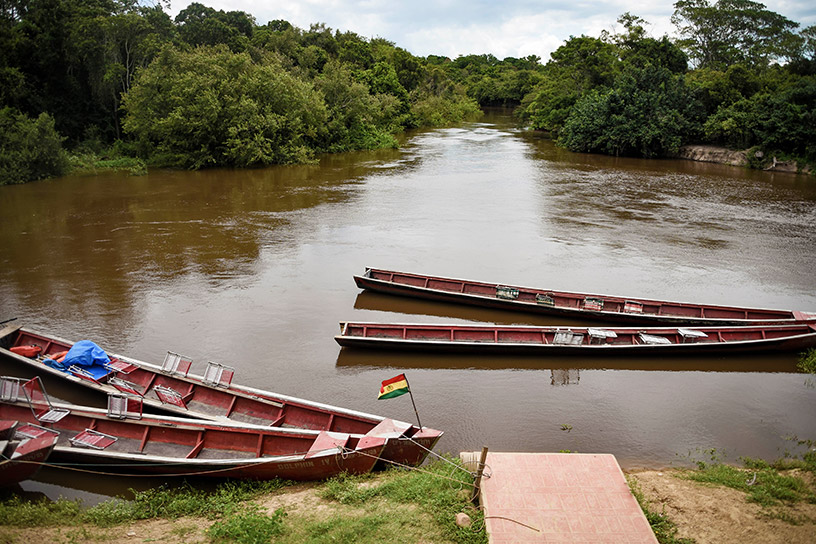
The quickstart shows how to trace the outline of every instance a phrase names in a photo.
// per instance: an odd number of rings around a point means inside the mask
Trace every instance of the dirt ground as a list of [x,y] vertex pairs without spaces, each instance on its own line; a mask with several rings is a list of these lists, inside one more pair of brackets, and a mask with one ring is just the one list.
[[796,525],[769,516],[769,512],[756,504],[747,502],[745,493],[725,487],[714,486],[677,478],[674,470],[633,472],[628,475],[637,481],[644,495],[650,502],[652,511],[664,514],[678,525],[678,537],[693,538],[697,544],[726,544],[730,543],[751,544],[809,544],[816,543],[816,505],[803,503],[778,509],[773,511],[797,519],[807,519],[811,521]]
[[[810,521],[796,525],[771,517],[769,511],[747,501],[744,493],[728,488],[703,484],[678,478],[675,470],[660,471],[638,471],[627,474],[637,481],[643,494],[650,502],[652,511],[665,513],[679,528],[678,537],[691,538],[698,544],[809,544],[816,543],[816,505],[803,503],[773,511],[778,514]],[[153,520],[137,522],[109,529],[102,529],[90,526],[41,529],[18,529],[0,526],[0,544],[35,542],[134,542],[150,542],[170,544],[203,544],[209,542],[204,532],[212,521],[196,518],[181,518],[176,520]],[[305,484],[286,489],[284,493],[267,496],[257,502],[270,514],[282,507],[291,514],[306,513],[310,516],[332,516],[337,506],[317,496],[314,485]]]

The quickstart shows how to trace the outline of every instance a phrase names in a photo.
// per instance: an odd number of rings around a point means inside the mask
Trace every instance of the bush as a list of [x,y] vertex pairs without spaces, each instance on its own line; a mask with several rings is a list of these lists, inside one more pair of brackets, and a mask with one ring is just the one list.
[[628,68],[616,78],[613,88],[607,91],[589,93],[575,104],[559,135],[559,142],[572,151],[600,153],[650,158],[673,154],[698,127],[696,120],[699,116],[698,107],[685,86],[682,76],[676,76],[665,68],[648,66],[642,68]]
[[327,114],[325,104],[312,84],[288,73],[274,54],[263,55],[256,61],[247,53],[234,54],[223,46],[198,48],[189,51],[167,48],[147,67],[142,70],[124,99],[123,106],[126,112],[122,128],[135,137],[143,148],[150,150],[153,162],[196,169],[208,166],[227,166],[242,167],[311,162],[325,131]]
[[816,374],[816,348],[810,348],[805,352],[801,354],[797,367],[800,371],[805,373]]
[[62,147],[63,138],[55,131],[54,120],[50,115],[43,113],[33,119],[9,107],[0,110],[0,134],[4,135],[0,143],[0,185],[21,183],[64,174],[68,165],[67,155]]

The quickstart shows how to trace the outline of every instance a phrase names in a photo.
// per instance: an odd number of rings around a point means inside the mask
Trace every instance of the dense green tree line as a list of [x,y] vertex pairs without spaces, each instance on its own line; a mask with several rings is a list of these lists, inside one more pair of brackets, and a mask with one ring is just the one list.
[[779,156],[816,164],[816,25],[805,28],[751,0],[678,0],[672,18],[679,38],[648,36],[646,21],[627,13],[618,18],[619,31],[569,38],[543,65],[539,56],[498,59],[491,54],[419,58],[383,38],[368,39],[315,24],[306,30],[279,19],[260,25],[247,12],[218,10],[193,2],[172,20],[161,5],[140,5],[137,0],[0,0],[0,121],[3,131],[0,185],[62,173],[68,164],[63,147],[75,154],[86,152],[137,156],[151,164],[196,168],[220,165],[239,167],[310,161],[319,153],[393,146],[395,134],[409,127],[447,125],[479,113],[479,106],[512,106],[526,126],[551,133],[558,143],[572,150],[647,157],[666,156],[688,143],[707,143],[762,150],[765,157]]
[[[261,26],[247,12],[218,10],[193,2],[172,20],[160,4],[143,6],[135,0],[0,0],[0,105],[3,125],[16,131],[14,137],[2,142],[2,150],[12,154],[35,133],[49,133],[42,141],[73,150],[137,155],[153,164],[197,168],[216,165],[249,166],[310,161],[317,153],[396,146],[394,135],[405,128],[453,123],[480,113],[477,102],[448,73],[383,39],[368,40],[350,32],[336,32],[319,24],[303,31],[280,19]],[[31,152],[2,163],[19,166],[0,175],[0,183],[20,182],[63,172],[67,161],[61,151],[57,160],[21,169],[19,165],[43,154]]]
[[750,0],[680,0],[674,4],[673,20],[679,39],[649,37],[645,29],[647,22],[627,12],[618,19],[620,33],[604,32],[600,37],[570,37],[543,66],[531,58],[498,60],[490,55],[463,57],[443,64],[481,105],[503,104],[517,106],[516,113],[528,127],[550,132],[559,144],[576,151],[648,157],[659,157],[675,153],[682,144],[705,143],[762,151],[755,156],[791,158],[814,166],[816,159],[816,25],[800,29],[798,24]]

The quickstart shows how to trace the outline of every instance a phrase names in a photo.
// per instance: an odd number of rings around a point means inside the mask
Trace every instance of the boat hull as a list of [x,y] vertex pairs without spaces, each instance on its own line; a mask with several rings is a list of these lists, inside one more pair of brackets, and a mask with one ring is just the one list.
[[[366,434],[388,419],[383,417],[234,384],[226,388],[208,386],[200,376],[163,373],[158,366],[111,353],[110,357],[115,357],[136,367],[126,378],[136,383],[145,406],[176,415],[221,422],[234,422],[357,434]],[[5,333],[0,332],[0,352],[6,359],[33,369],[37,374],[46,374],[106,394],[122,392],[103,380],[89,380],[46,365],[40,360],[13,353],[10,348],[16,345],[36,345],[42,348],[44,355],[69,350],[73,342],[27,329],[8,328]],[[441,437],[444,432],[405,423],[399,435],[390,434],[381,465],[391,462],[398,465],[417,465],[422,463]],[[186,394],[187,401],[183,407],[163,402],[154,392],[156,386],[172,388]]]
[[[344,473],[363,474],[372,470],[384,448],[386,440],[378,437],[363,437],[353,440],[349,435],[301,430],[288,430],[254,426],[230,425],[171,417],[147,416],[140,420],[114,419],[107,417],[104,411],[73,405],[54,405],[68,410],[70,414],[47,426],[60,434],[47,463],[59,467],[65,463],[80,465],[84,471],[123,474],[159,474],[167,476],[260,479],[276,478],[299,481],[322,480]],[[42,425],[35,418],[28,404],[21,402],[0,402],[0,418],[15,418],[22,424]],[[86,447],[73,442],[89,429],[117,439],[103,448]]]
[[57,437],[52,435],[29,439],[20,442],[13,439],[13,430],[18,421],[5,421],[3,423],[14,423],[10,426],[0,425],[5,440],[10,441],[3,452],[3,457],[0,463],[0,487],[8,487],[34,477],[52,453],[57,443]]
[[[338,344],[347,348],[364,348],[386,350],[402,350],[494,354],[500,353],[526,355],[643,355],[650,356],[737,353],[771,351],[798,351],[816,346],[816,324],[719,328],[700,327],[690,332],[698,332],[706,338],[688,340],[678,332],[686,329],[668,328],[614,328],[606,329],[539,327],[507,327],[452,325],[359,323],[342,322],[342,333],[334,338]],[[567,331],[575,338],[580,337],[580,343],[558,343],[554,336]],[[614,333],[615,338],[593,341],[590,330],[599,330]],[[651,344],[641,339],[641,333],[651,340],[657,337],[664,338],[665,343]]]
[[[567,319],[583,319],[616,323],[655,323],[683,325],[719,325],[788,324],[806,320],[816,320],[816,314],[783,310],[706,305],[595,294],[579,293],[522,287],[368,268],[363,276],[354,276],[355,284],[362,289],[388,294],[445,302],[555,316]],[[539,302],[540,297],[550,297],[552,304]],[[594,301],[596,310],[587,306],[587,299]],[[640,311],[625,311],[636,307]],[[498,296],[499,291],[509,299]]]

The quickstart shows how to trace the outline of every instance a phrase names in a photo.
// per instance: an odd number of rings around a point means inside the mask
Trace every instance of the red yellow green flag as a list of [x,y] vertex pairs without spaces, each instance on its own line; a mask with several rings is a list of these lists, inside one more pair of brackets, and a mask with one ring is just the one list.
[[404,374],[401,374],[393,378],[383,381],[379,393],[378,400],[397,397],[409,392],[409,388],[407,380]]

